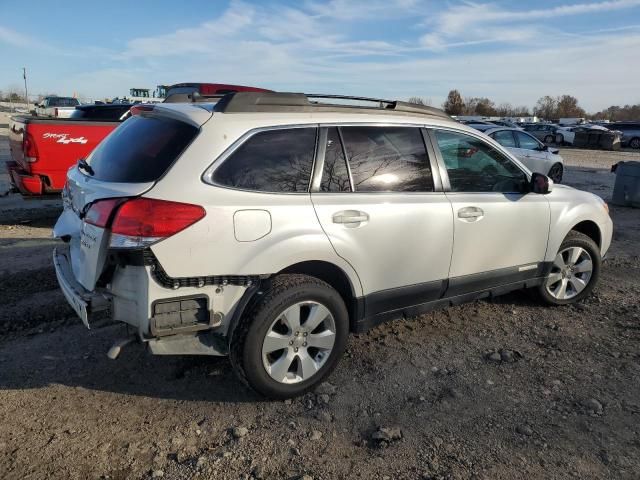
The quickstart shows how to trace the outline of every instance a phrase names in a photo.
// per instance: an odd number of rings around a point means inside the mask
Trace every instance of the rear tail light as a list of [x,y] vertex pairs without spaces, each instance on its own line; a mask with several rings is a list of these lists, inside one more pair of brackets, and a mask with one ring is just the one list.
[[23,139],[23,150],[24,158],[27,162],[32,163],[36,162],[38,159],[38,152],[36,144],[33,137],[30,133],[26,132],[25,131]]
[[174,235],[200,220],[207,214],[202,206],[176,202],[145,198],[137,198],[129,200],[120,198],[100,200],[94,203],[85,216],[85,222],[104,228],[111,227],[111,246],[119,248],[140,248],[151,244]]
[[84,217],[85,222],[103,228],[109,227],[109,225],[116,207],[124,201],[124,199],[118,198],[102,200],[93,203],[89,210]]

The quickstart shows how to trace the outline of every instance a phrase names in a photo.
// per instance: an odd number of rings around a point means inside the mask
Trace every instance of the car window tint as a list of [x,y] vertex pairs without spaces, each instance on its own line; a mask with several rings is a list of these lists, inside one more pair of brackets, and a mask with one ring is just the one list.
[[351,187],[343,148],[338,131],[337,127],[330,127],[327,133],[327,142],[324,162],[323,173],[320,190],[324,192],[346,192],[351,191]]
[[525,133],[519,131],[515,133],[518,139],[519,144],[519,148],[531,150],[535,150],[540,147],[540,143],[536,139]]
[[217,184],[238,188],[266,192],[304,192],[308,191],[314,156],[317,128],[287,128],[260,132],[250,137],[215,170],[213,179]]
[[491,134],[491,137],[503,146],[508,148],[512,148],[517,147],[511,130],[502,130]]
[[405,127],[341,127],[342,135],[352,176],[354,191],[359,192],[376,192],[393,191],[416,192],[430,192],[434,190],[431,170],[424,142],[419,128]]
[[199,132],[198,128],[190,124],[165,117],[140,115],[132,117],[117,128],[100,143],[86,159],[94,171],[93,179],[109,182],[140,183],[154,181],[160,178],[169,168]]
[[452,191],[457,192],[522,192],[527,180],[526,175],[508,158],[490,145],[472,136],[461,133],[440,130],[436,130],[437,142],[447,170]]

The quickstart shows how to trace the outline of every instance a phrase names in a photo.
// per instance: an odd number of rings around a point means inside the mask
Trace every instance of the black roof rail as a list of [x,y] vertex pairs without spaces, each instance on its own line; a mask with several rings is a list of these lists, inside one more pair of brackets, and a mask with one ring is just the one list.
[[[375,98],[337,95],[270,92],[236,92],[223,96],[214,107],[214,111],[223,113],[280,112],[341,112],[350,111],[356,113],[365,113],[380,112],[425,115],[450,119],[448,115],[442,110],[427,106],[394,100],[388,100]],[[321,102],[316,99],[341,100],[346,100],[369,103],[373,105],[348,104]]]

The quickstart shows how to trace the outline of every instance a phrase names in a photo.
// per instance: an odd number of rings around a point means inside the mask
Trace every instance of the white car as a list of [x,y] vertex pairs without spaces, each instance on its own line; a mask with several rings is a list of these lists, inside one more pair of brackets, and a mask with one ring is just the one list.
[[543,173],[548,176],[556,183],[561,183],[564,171],[563,161],[562,157],[558,154],[559,150],[554,148],[549,147],[528,133],[520,129],[506,128],[495,128],[484,131],[484,133],[495,140],[504,147],[523,163],[530,171]]
[[81,105],[77,98],[69,97],[62,97],[50,96],[44,98],[40,103],[35,106],[35,112],[36,116],[43,117],[66,118],[70,118],[75,109],[75,107]]
[[[524,288],[535,289],[546,304],[565,305],[581,301],[594,289],[612,236],[612,224],[605,201],[592,194],[555,184],[542,173],[533,173],[498,143],[474,129],[461,125],[439,110],[395,101],[375,100],[371,106],[335,104],[304,94],[243,92],[227,95],[216,104],[160,104],[142,109],[115,129],[88,157],[69,170],[63,197],[64,210],[54,228],[54,235],[67,243],[54,251],[53,258],[59,284],[67,300],[88,327],[95,313],[106,310],[114,321],[128,323],[137,338],[155,354],[228,355],[238,376],[259,393],[273,398],[295,397],[315,387],[333,370],[345,349],[349,332],[361,332],[389,319],[414,316],[435,309]],[[128,337],[113,347],[112,358],[129,341]]]

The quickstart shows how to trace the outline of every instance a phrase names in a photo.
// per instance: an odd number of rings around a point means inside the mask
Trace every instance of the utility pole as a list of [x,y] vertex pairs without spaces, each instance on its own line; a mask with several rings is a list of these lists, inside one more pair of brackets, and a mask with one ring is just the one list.
[[25,98],[27,105],[27,112],[29,109],[29,102],[27,86],[26,67],[23,67],[23,74],[25,89]]

